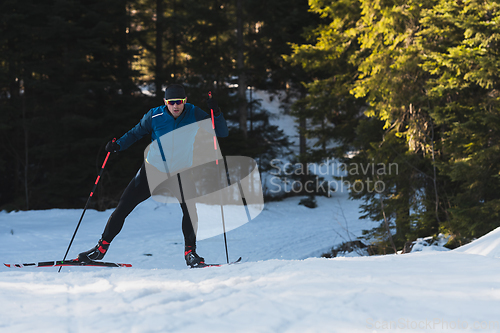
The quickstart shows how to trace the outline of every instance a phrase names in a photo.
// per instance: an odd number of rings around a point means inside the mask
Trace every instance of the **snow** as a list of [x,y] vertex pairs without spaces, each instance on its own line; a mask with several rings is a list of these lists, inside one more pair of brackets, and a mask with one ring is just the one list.
[[418,252],[441,251],[449,251],[449,249],[443,246],[449,241],[449,237],[439,233],[437,241],[433,237],[417,238],[417,240],[413,242],[413,245],[410,252]]
[[500,258],[500,228],[498,228],[478,239],[470,243],[465,245],[455,251],[470,254],[474,254],[481,255],[493,258]]
[[[279,127],[289,139],[292,144],[292,150],[298,154],[299,146],[298,123],[296,122],[294,117],[288,114],[284,114],[283,110],[280,108],[281,104],[280,99],[285,98],[284,93],[278,92],[272,96],[264,91],[258,90],[253,90],[252,98],[260,102],[263,109],[267,110],[271,115],[270,120],[270,124]],[[249,91],[247,91],[247,99],[250,99]]]
[[[342,332],[380,332],[396,330],[451,332],[464,327],[476,332],[499,332],[498,306],[500,299],[500,265],[493,253],[498,253],[500,228],[462,249],[446,252],[432,251],[390,256],[317,258],[332,246],[360,235],[362,229],[369,228],[371,222],[358,219],[356,204],[343,194],[330,198],[318,198],[318,208],[311,209],[298,205],[299,197],[268,203],[264,211],[254,220],[226,234],[231,261],[242,255],[243,262],[235,265],[201,269],[187,269],[184,262],[179,208],[149,200],[136,208],[111,246],[105,260],[133,263],[133,268],[64,267],[59,274],[56,268],[0,268],[0,332]],[[81,213],[77,210],[54,210],[0,213],[0,227],[1,261],[7,263],[40,261],[61,259]],[[94,245],[111,211],[100,212],[88,210],[70,252],[69,258]],[[212,262],[226,262],[222,235],[198,242],[199,252]]]
[[[384,327],[417,331],[451,332],[458,326],[472,328],[472,331],[498,332],[498,313],[500,269],[497,260],[486,256],[468,255],[457,251],[371,257],[325,259],[321,258],[252,260],[236,265],[205,269],[165,268],[174,259],[169,256],[150,257],[160,261],[157,265],[140,263],[142,251],[130,247],[126,254],[134,264],[134,268],[109,269],[95,268],[65,268],[58,274],[55,268],[25,268],[16,270],[3,268],[0,274],[0,331],[5,332],[239,332],[360,332],[385,331]],[[133,233],[124,230],[127,240],[134,244]],[[248,251],[255,252],[260,243],[241,254],[247,258]],[[230,252],[235,253],[233,239],[230,243]],[[41,227],[37,233],[47,235]],[[2,234],[2,239],[15,236]],[[276,233],[277,243],[283,244]],[[26,250],[16,250],[23,254]]]
[[[127,219],[124,228],[112,243],[105,261],[132,263],[133,268],[64,267],[59,274],[57,268],[14,268],[0,267],[0,332],[300,332],[381,332],[400,331],[423,332],[500,332],[498,305],[500,301],[500,228],[473,242],[454,251],[440,251],[439,246],[426,246],[423,238],[416,246],[420,251],[402,255],[337,257],[332,259],[320,258],[321,254],[343,242],[354,240],[376,223],[359,219],[359,202],[349,200],[346,192],[335,192],[329,197],[317,197],[318,208],[312,209],[299,205],[300,197],[266,203],[264,211],[253,220],[226,233],[230,260],[243,256],[242,262],[234,265],[199,269],[187,269],[184,261],[180,208],[176,205],[160,203],[150,199],[138,206]],[[0,212],[0,262],[19,263],[62,259],[83,210],[52,209],[42,211]],[[68,255],[69,259],[95,245],[112,210],[101,212],[88,209]],[[197,251],[211,263],[226,261],[223,235],[219,235],[199,240]],[[199,207],[208,211],[214,207]]]

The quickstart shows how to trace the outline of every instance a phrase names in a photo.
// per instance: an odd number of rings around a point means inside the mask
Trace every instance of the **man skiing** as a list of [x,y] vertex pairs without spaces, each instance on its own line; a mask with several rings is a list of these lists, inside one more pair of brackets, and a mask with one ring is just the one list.
[[[150,110],[146,113],[138,124],[115,142],[111,141],[106,145],[106,151],[111,152],[123,151],[146,135],[151,135],[152,141],[159,140],[161,136],[174,131],[178,128],[210,118],[208,114],[199,108],[188,103],[185,91],[182,85],[175,84],[168,87],[165,91],[164,105]],[[151,196],[146,170],[147,159],[141,167],[137,174],[128,185],[124,191],[115,210],[110,216],[100,239],[95,247],[78,255],[78,261],[85,262],[103,259],[114,237],[121,231],[125,219],[139,203],[143,202]],[[196,267],[204,264],[204,259],[196,253],[196,241],[197,217],[195,204],[186,202],[177,195],[183,213],[182,222],[182,229],[185,241],[185,258],[187,266]],[[227,124],[214,98],[208,98],[207,103],[209,109],[213,110],[215,132],[218,137],[226,137],[228,133]],[[175,186],[176,177],[172,177],[165,182],[167,187]],[[193,186],[193,184],[182,184],[179,176],[178,183],[182,194],[182,186]]]

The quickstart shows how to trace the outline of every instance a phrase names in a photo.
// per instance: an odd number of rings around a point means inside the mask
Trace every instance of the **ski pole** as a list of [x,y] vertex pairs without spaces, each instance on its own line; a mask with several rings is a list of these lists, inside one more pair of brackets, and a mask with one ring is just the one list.
[[[212,108],[211,110],[211,116],[212,124],[212,128],[214,131],[214,138],[213,136],[214,142],[214,149],[216,152],[217,148],[217,144],[215,131],[214,118],[214,112]],[[211,92],[210,90],[208,94],[210,99],[212,98]],[[216,163],[218,166],[218,159],[216,159]]]
[[[64,256],[63,261],[66,260],[67,255],[69,252],[70,248],[78,230],[88,206],[89,203],[97,187],[97,185],[103,173],[106,164],[111,152],[108,152],[102,165],[101,170],[95,182],[92,190],[88,198],[81,216],[70,242],[66,252]],[[116,138],[113,138],[112,142],[116,142]],[[58,272],[60,272],[62,267],[63,266],[60,266]]]
[[[228,249],[227,242],[225,224],[223,208],[223,204],[221,201],[221,213],[223,229],[224,241],[225,245],[226,257],[227,263],[229,263]],[[215,131],[214,116],[214,111],[212,108],[211,110],[212,129],[214,130],[214,138],[213,136],[214,142],[214,149],[216,152],[217,148],[217,143]],[[210,90],[208,94],[210,99],[212,98],[212,95]],[[218,165],[217,152],[216,154],[216,165]]]

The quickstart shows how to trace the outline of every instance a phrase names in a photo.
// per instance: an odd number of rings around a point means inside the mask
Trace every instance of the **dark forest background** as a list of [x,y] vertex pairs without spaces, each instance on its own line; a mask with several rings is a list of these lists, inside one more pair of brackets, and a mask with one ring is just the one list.
[[[280,55],[291,53],[290,42],[303,43],[302,29],[315,14],[308,13],[307,1],[276,1],[272,3],[261,1],[202,1],[144,0],[130,1],[116,0],[82,1],[74,0],[34,1],[1,1],[0,6],[1,20],[0,31],[1,145],[0,162],[1,178],[0,207],[8,210],[80,207],[84,204],[105,156],[104,145],[114,137],[119,137],[134,126],[150,108],[162,105],[163,89],[170,84],[181,83],[185,85],[190,102],[206,110],[207,93],[211,90],[231,125],[230,139],[220,139],[224,153],[255,156],[268,154],[286,142],[283,136],[268,124],[268,115],[245,97],[246,87],[273,90],[281,89],[292,81],[301,82]],[[92,205],[99,210],[114,206],[122,191],[141,164],[141,156],[150,139],[145,138],[124,153],[116,154],[110,159]],[[152,94],[143,94],[139,88],[145,84]],[[264,5],[268,10],[259,11]]]
[[[364,216],[380,222],[380,227],[366,232],[366,237],[392,249],[402,249],[409,240],[441,233],[449,235],[451,248],[469,241],[500,225],[500,92],[499,81],[500,53],[500,6],[496,1],[406,0],[235,0],[231,1],[155,0],[2,0],[0,6],[0,209],[15,210],[83,207],[105,157],[104,144],[133,127],[150,108],[161,105],[164,87],[173,83],[184,83],[190,102],[204,109],[207,92],[212,91],[231,126],[230,137],[219,140],[224,154],[257,157],[262,172],[269,169],[269,161],[287,151],[287,138],[268,122],[269,114],[245,94],[247,87],[285,94],[282,103],[285,111],[296,117],[301,136],[300,151],[294,158],[297,164],[335,159],[348,165],[372,166],[368,173],[348,173],[350,183],[382,181],[384,189],[350,192],[353,198],[362,199]],[[142,154],[150,139],[145,138],[124,153],[114,154],[109,161],[91,208],[106,209],[115,206],[121,192],[140,166]],[[398,163],[398,174],[380,172],[388,163]],[[140,87],[149,87],[150,94],[143,94]],[[307,147],[306,138],[316,143]]]

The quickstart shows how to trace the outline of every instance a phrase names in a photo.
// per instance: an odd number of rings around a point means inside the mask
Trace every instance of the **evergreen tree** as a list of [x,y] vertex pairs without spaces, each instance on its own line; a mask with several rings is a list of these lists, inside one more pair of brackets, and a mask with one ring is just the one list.
[[92,180],[101,161],[96,161],[96,154],[113,132],[112,127],[118,124],[130,111],[135,103],[129,103],[133,98],[134,86],[132,80],[133,73],[129,65],[133,53],[128,47],[127,30],[128,18],[126,2],[114,0],[98,1],[74,1],[27,1],[22,3],[7,1],[1,4],[2,22],[1,47],[8,51],[2,55],[2,89],[5,93],[1,100],[3,116],[12,124],[2,132],[2,141],[7,160],[14,161],[6,165],[6,174],[13,180],[9,181],[12,190],[2,188],[2,205],[7,208],[36,209],[54,207],[78,207],[87,198]]
[[[311,6],[331,22],[318,29],[318,37],[313,45],[297,47],[291,60],[300,61],[307,70],[332,67],[346,55],[344,45],[354,46],[353,40],[359,43],[350,54],[347,62],[358,75],[341,85],[349,87],[351,94],[367,103],[364,115],[379,121],[362,120],[356,127],[356,137],[339,131],[339,135],[348,143],[344,151],[351,149],[359,153],[354,158],[342,160],[358,165],[398,163],[399,175],[378,175],[385,187],[384,191],[370,194],[365,191],[352,191],[353,196],[365,200],[367,204],[363,206],[366,216],[383,222],[377,232],[387,233],[387,222],[394,223],[396,246],[401,247],[405,241],[424,235],[448,232],[460,241],[483,234],[498,225],[497,213],[498,173],[496,166],[498,97],[496,93],[498,54],[498,5],[493,1],[389,1],[362,0],[358,1],[312,1]],[[317,119],[317,131],[308,132],[322,144],[339,126],[325,126],[323,122],[331,109],[332,87],[326,84],[348,67],[343,65],[308,84],[309,96],[301,101],[300,109],[307,109],[308,118]],[[368,177],[350,174],[348,180],[366,184]],[[308,100],[321,101],[317,96],[325,96],[323,104],[317,107]],[[356,104],[345,97],[350,106]]]
[[422,20],[424,28],[419,34],[421,47],[426,50],[422,67],[433,76],[427,83],[426,88],[433,107],[430,114],[441,128],[443,161],[439,166],[442,173],[450,178],[447,203],[450,216],[450,229],[457,237],[458,243],[480,236],[500,225],[498,217],[500,212],[499,183],[499,119],[498,67],[500,63],[499,40],[500,5],[495,1],[465,1],[460,3],[442,0],[424,13]]
[[[356,23],[361,14],[357,1],[328,2],[324,1],[311,1],[311,7],[312,11],[322,16],[325,22],[307,35],[314,45],[307,44],[303,45],[293,44],[294,52],[292,56],[286,58],[294,64],[300,64],[314,80],[305,84],[309,94],[296,103],[294,107],[294,113],[297,117],[308,121],[308,128],[305,132],[307,137],[316,139],[315,147],[319,147],[316,151],[306,157],[317,161],[320,158],[332,156],[343,156],[346,151],[350,149],[350,144],[354,138],[353,130],[362,114],[360,110],[364,104],[362,100],[354,98],[349,92],[356,74],[356,67],[352,62],[352,58],[359,49],[357,41],[357,35],[354,31]],[[332,143],[336,144],[335,149],[327,149]]]

